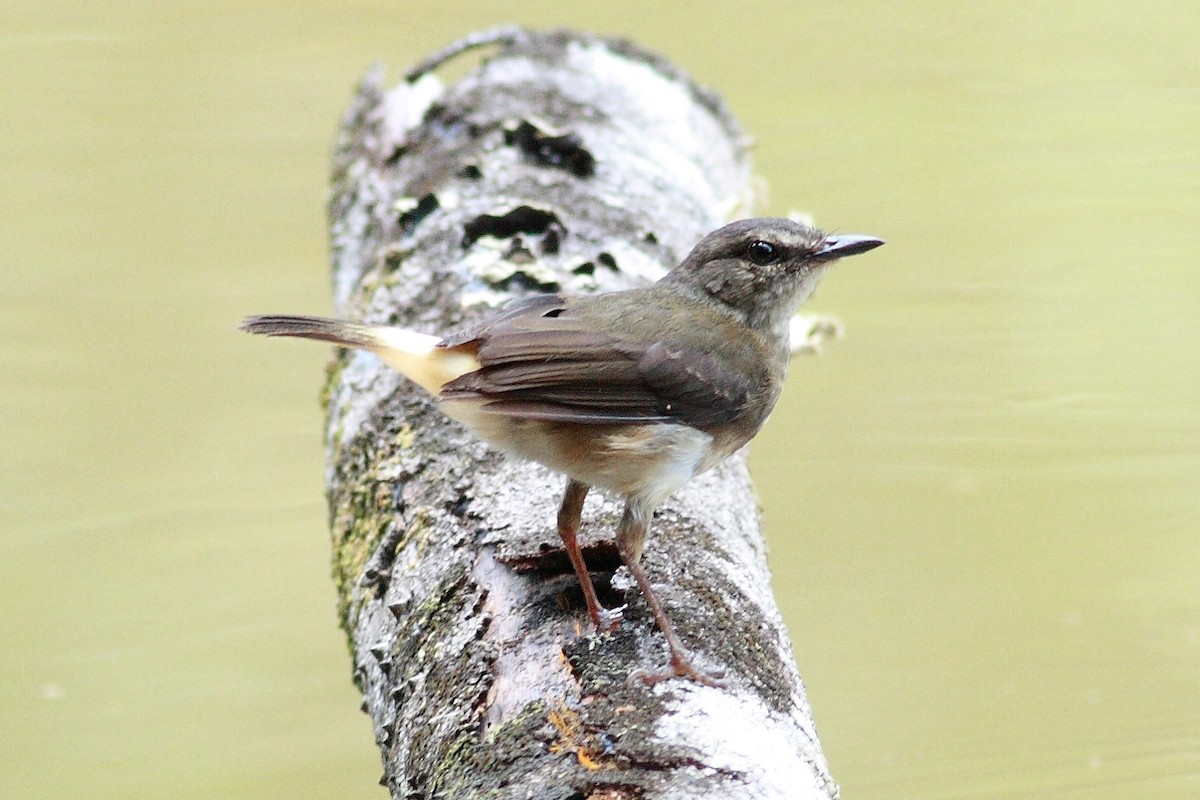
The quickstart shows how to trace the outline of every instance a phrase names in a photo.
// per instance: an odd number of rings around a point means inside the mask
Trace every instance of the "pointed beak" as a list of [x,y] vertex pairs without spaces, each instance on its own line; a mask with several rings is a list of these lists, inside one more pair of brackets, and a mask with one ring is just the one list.
[[822,245],[809,259],[813,261],[826,261],[863,253],[885,244],[884,240],[869,236],[845,234],[847,235],[832,235],[827,237]]

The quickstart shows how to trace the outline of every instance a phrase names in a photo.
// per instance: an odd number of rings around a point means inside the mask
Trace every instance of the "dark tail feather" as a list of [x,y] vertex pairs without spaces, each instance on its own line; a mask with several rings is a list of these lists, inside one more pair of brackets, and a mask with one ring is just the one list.
[[264,315],[245,318],[239,327],[242,331],[260,335],[297,337],[325,341],[348,347],[369,348],[378,345],[378,337],[372,334],[370,326],[333,319],[309,316],[277,315]]

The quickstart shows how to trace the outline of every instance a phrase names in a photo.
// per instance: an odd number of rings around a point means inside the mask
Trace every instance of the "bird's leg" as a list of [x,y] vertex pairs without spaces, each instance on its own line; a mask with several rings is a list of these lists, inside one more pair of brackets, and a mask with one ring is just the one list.
[[653,510],[629,500],[626,505],[617,536],[617,543],[623,562],[635,579],[654,617],[657,626],[666,638],[671,656],[671,668],[658,672],[637,671],[629,677],[638,677],[646,683],[651,684],[674,677],[686,677],[706,685],[720,687],[724,685],[719,676],[700,671],[692,662],[692,656],[675,633],[665,609],[653,590],[647,575],[640,561],[646,538],[648,522]]
[[603,608],[599,600],[579,547],[577,539],[585,499],[590,487],[578,481],[569,480],[558,515],[558,532],[564,544],[565,549],[580,582],[589,613],[598,630],[604,632],[614,630],[623,618],[620,609],[610,610]]

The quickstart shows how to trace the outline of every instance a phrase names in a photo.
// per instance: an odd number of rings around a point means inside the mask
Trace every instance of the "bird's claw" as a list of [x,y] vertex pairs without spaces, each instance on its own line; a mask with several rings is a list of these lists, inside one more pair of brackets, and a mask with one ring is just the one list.
[[594,624],[599,632],[604,633],[615,631],[624,619],[624,610],[627,606],[620,606],[612,609],[600,608],[592,615]]
[[706,686],[717,688],[725,688],[728,684],[723,680],[724,672],[719,671],[711,673],[703,671],[694,666],[690,659],[679,656],[673,656],[671,666],[659,671],[652,671],[642,668],[635,669],[630,674],[627,680],[627,686],[639,681],[646,685],[654,685],[662,681],[677,677],[686,678]]

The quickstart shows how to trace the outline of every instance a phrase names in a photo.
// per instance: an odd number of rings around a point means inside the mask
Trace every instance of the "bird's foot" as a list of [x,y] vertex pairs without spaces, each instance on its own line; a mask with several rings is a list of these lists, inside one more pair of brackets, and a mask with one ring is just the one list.
[[590,610],[590,614],[596,627],[599,632],[604,633],[615,631],[624,619],[623,611],[627,606],[620,606],[612,609],[608,609],[599,606]]
[[673,652],[670,667],[660,671],[652,671],[640,668],[630,673],[627,684],[639,681],[647,685],[653,685],[665,680],[678,677],[689,679],[706,686],[717,688],[724,688],[727,684],[723,679],[725,674],[719,671],[711,673],[700,670],[693,663],[689,654],[681,652]]

